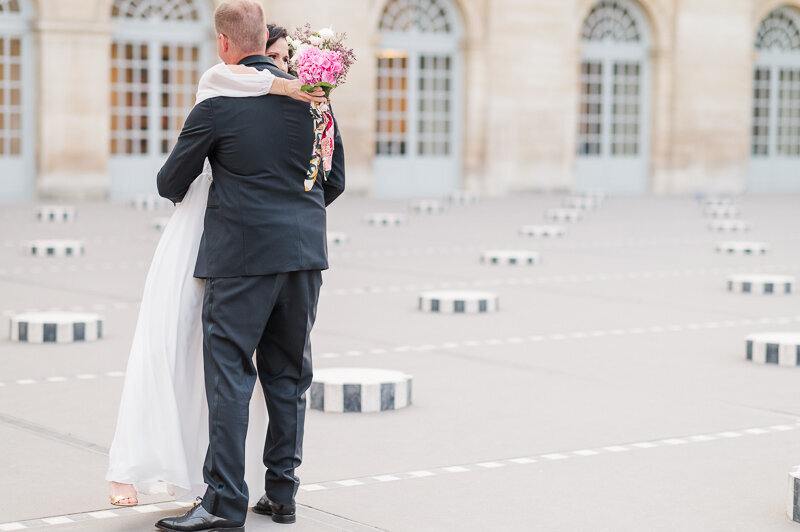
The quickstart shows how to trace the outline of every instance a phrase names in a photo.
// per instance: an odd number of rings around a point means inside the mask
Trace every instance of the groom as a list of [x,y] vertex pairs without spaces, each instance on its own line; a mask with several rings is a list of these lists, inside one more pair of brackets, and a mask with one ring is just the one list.
[[[304,181],[313,150],[314,127],[308,104],[275,95],[246,98],[213,97],[194,107],[174,149],[158,175],[158,193],[174,202],[180,202],[208,158],[214,171],[194,277],[206,280],[203,314],[205,383],[209,410],[210,441],[203,471],[208,488],[201,503],[182,516],[160,520],[155,526],[167,531],[244,530],[249,494],[244,479],[246,438],[250,398],[258,377],[266,397],[269,421],[263,458],[266,467],[265,494],[254,509],[280,523],[295,523],[295,497],[299,483],[294,471],[301,464],[306,393],[313,377],[309,336],[314,322],[323,269],[327,269],[326,207],[344,191],[344,153],[337,126],[332,172],[326,181],[320,178],[310,191],[304,191]],[[257,1],[231,0],[222,2],[215,13],[219,55],[225,63],[248,65],[288,79],[265,54],[267,36],[263,10]],[[289,85],[299,91],[299,80]],[[257,371],[251,360],[256,351]]]

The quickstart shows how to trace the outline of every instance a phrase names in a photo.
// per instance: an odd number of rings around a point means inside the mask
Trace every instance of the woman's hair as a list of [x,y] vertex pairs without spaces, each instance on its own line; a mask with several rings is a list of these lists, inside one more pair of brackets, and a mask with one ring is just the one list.
[[[269,49],[275,42],[282,38],[287,38],[288,34],[287,30],[283,27],[275,24],[267,24],[267,27],[269,34],[265,49]],[[291,48],[290,50],[290,56],[291,54]]]

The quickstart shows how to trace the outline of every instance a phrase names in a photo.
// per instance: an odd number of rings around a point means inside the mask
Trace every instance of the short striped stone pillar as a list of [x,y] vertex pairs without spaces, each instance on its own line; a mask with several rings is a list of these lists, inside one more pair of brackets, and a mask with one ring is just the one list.
[[405,408],[412,404],[412,376],[399,371],[364,368],[331,368],[315,370],[308,400],[309,408],[326,412],[356,413],[380,412]]
[[82,256],[84,253],[84,242],[77,240],[35,240],[29,242],[25,247],[26,253],[35,257],[69,257]]
[[555,222],[570,223],[579,221],[584,218],[584,213],[581,209],[561,208],[556,208],[552,209],[548,209],[545,214],[545,218],[550,221]]
[[519,233],[522,236],[537,238],[563,237],[568,232],[564,226],[556,225],[525,225],[520,228]]
[[19,314],[10,319],[10,340],[14,341],[40,344],[45,343],[68,343],[101,340],[103,331],[101,317],[95,314],[63,312],[36,312]]
[[171,218],[167,218],[163,217],[165,218],[157,218],[153,219],[151,223],[153,228],[157,230],[158,231],[163,231],[170,219]]
[[800,332],[766,332],[751,334],[745,338],[746,359],[753,362],[763,364],[770,364],[782,366],[800,366]]
[[466,206],[473,205],[478,203],[479,199],[478,195],[473,193],[462,191],[453,191],[448,197],[449,202],[454,205],[462,206]]
[[733,198],[724,196],[712,196],[706,198],[702,200],[703,207],[711,207],[732,206],[736,204],[736,202]]
[[587,196],[571,196],[573,197],[568,197],[563,200],[562,205],[565,208],[585,210],[595,210],[600,206],[601,200],[595,197]]
[[716,251],[719,253],[749,255],[765,255],[769,249],[769,245],[763,242],[730,241],[720,242],[716,247]]
[[789,474],[788,479],[788,496],[787,515],[789,519],[796,523],[800,523],[800,466],[796,466]]
[[327,241],[328,245],[339,245],[349,242],[349,237],[346,233],[340,232],[327,232]]
[[41,222],[58,223],[65,223],[74,222],[77,216],[77,212],[75,206],[40,206],[37,211],[37,220]]
[[499,310],[499,299],[496,294],[489,292],[475,291],[444,290],[424,292],[419,296],[418,309],[423,312],[447,314],[476,314],[496,312]]
[[711,220],[708,225],[709,230],[719,232],[749,232],[752,228],[751,222],[742,220],[720,219],[722,220]]
[[534,265],[541,262],[541,257],[538,252],[522,250],[490,250],[482,253],[480,260],[482,264],[499,265]]
[[738,207],[734,205],[719,205],[717,206],[710,206],[705,208],[704,212],[707,217],[712,218],[738,218],[741,214],[741,213]]
[[142,211],[152,211],[168,207],[173,205],[171,201],[156,195],[141,194],[134,197],[131,201],[131,205],[134,209]]
[[410,210],[415,213],[420,214],[442,214],[446,209],[444,202],[437,200],[415,200],[410,203]]
[[407,216],[397,213],[369,213],[364,216],[363,220],[368,226],[394,227],[406,224],[408,220]]
[[728,277],[727,287],[728,291],[732,292],[748,294],[783,295],[789,295],[793,293],[796,280],[794,276],[765,274],[735,274]]

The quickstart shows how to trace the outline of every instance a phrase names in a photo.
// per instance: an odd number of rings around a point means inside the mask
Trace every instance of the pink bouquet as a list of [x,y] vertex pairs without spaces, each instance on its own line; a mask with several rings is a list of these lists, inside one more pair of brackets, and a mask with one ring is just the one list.
[[[301,80],[305,91],[311,92],[316,88],[323,88],[326,98],[330,98],[331,91],[344,83],[350,67],[356,60],[353,50],[343,45],[346,34],[336,34],[328,27],[316,32],[312,31],[309,23],[299,29],[287,40],[294,53],[290,64],[291,72]],[[331,170],[335,136],[334,121],[328,104],[312,103],[310,111],[314,119],[315,141],[311,160],[304,185],[307,192],[312,189],[322,165],[323,176],[326,180]]]

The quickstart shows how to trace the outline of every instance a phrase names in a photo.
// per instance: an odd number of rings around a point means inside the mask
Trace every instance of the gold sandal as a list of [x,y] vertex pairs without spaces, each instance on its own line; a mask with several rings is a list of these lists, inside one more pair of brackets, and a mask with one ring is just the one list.
[[[132,507],[138,505],[138,499],[136,495],[122,495],[124,496],[110,497],[110,504],[115,506],[126,507]],[[124,504],[121,502],[125,500],[132,500],[135,502]]]

